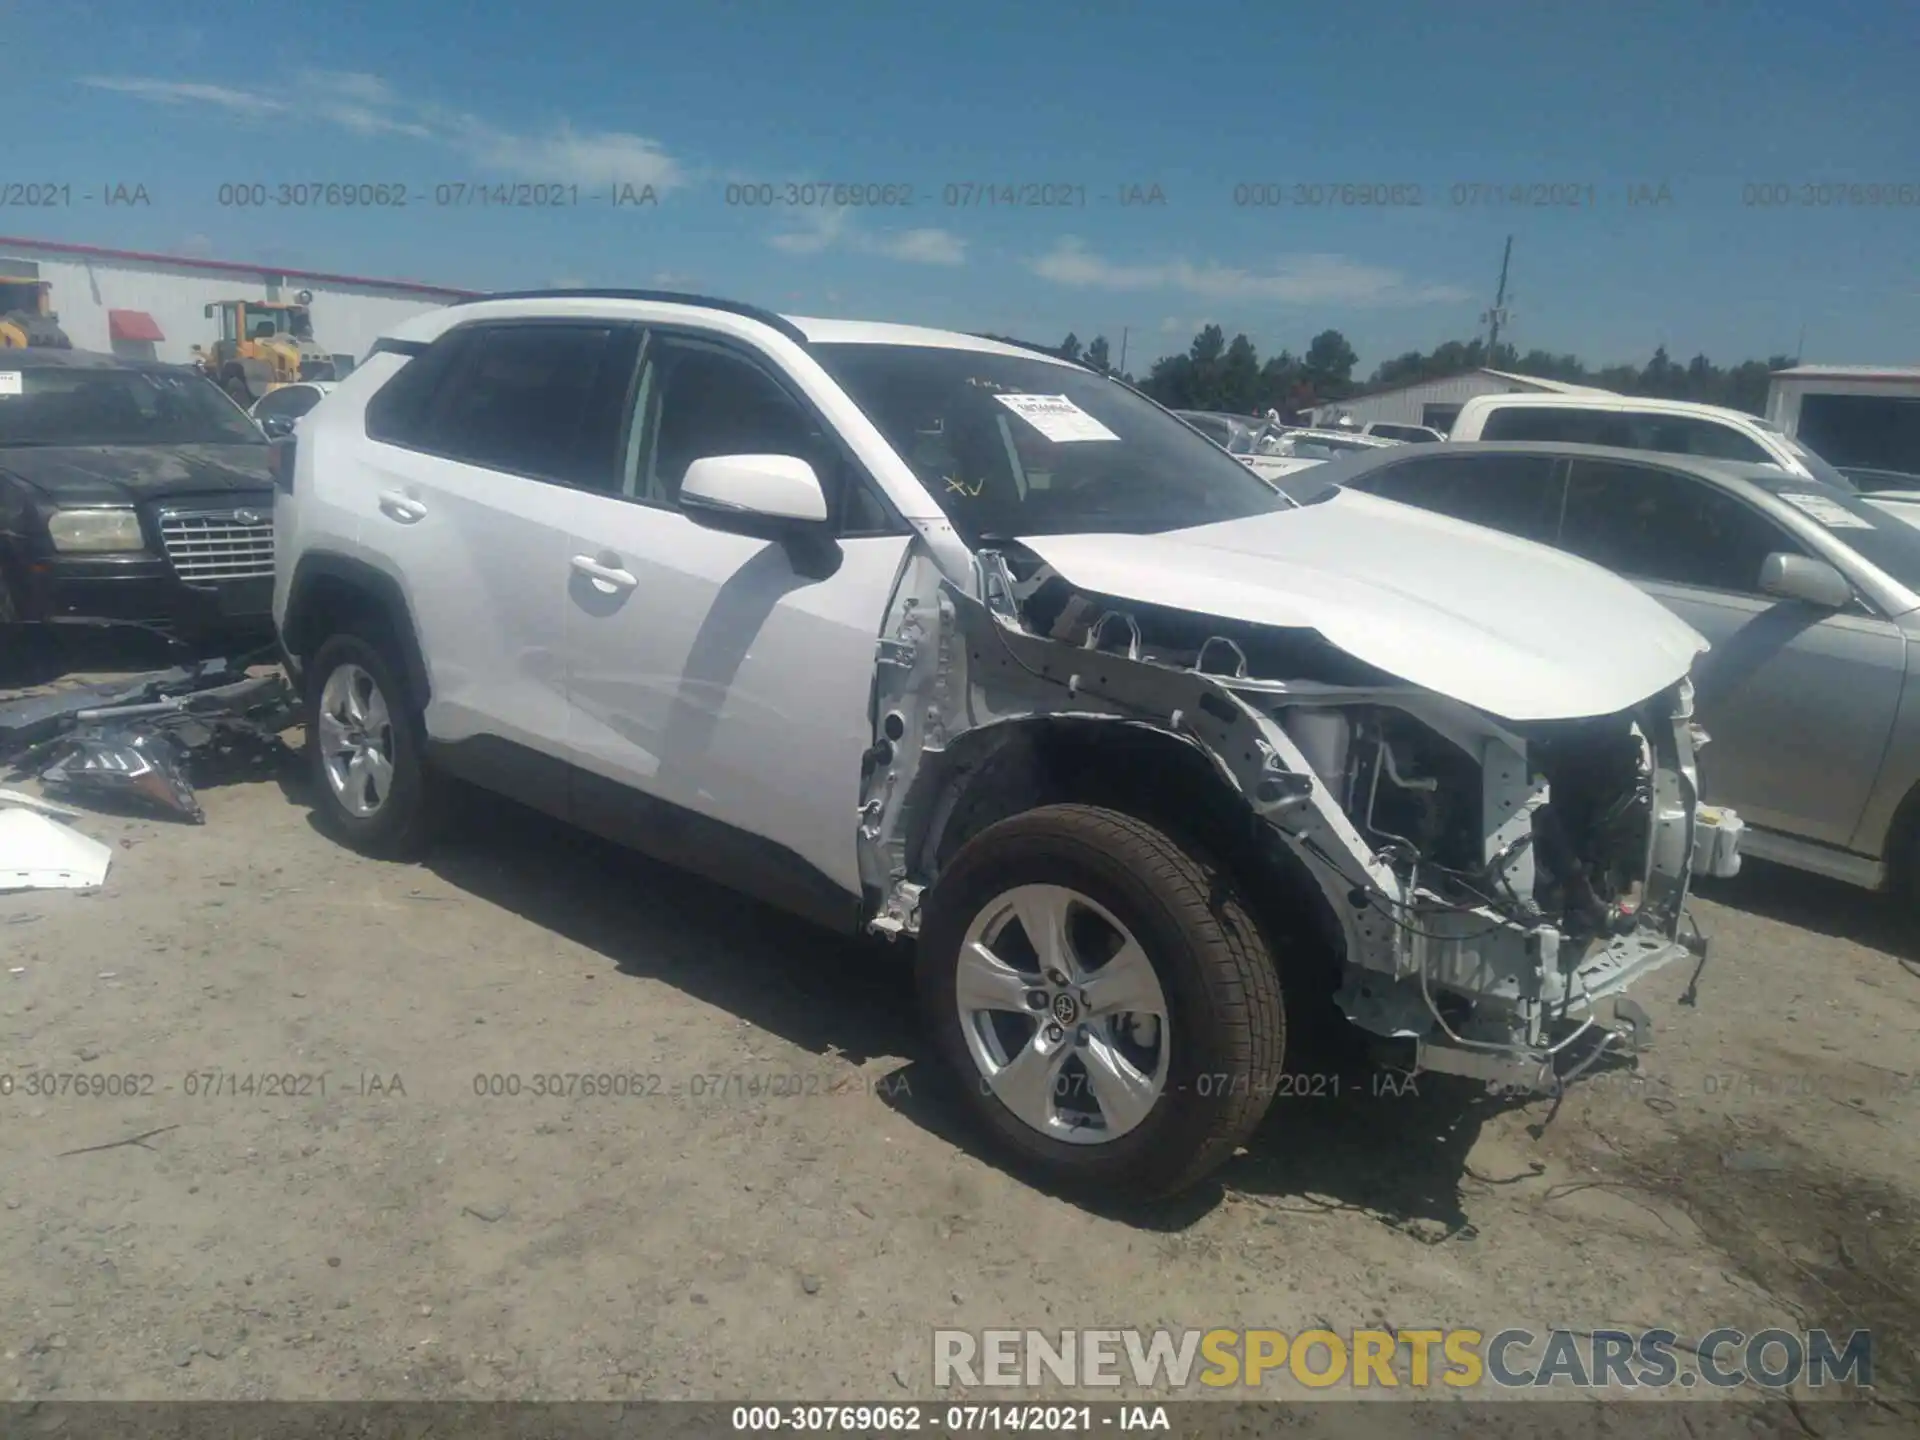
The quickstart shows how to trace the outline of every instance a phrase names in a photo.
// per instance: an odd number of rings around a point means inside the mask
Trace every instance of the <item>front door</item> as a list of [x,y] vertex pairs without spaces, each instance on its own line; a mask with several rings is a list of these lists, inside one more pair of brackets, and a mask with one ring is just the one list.
[[[730,342],[691,334],[654,333],[648,340],[635,387],[618,492],[582,496],[576,509],[566,610],[570,747],[578,764],[572,809],[581,822],[808,913],[845,909],[860,890],[855,841],[862,759],[874,740],[870,708],[877,639],[908,542],[818,414],[769,366]],[[704,456],[751,453],[801,455],[820,473],[841,533],[832,555],[794,553],[786,544],[703,528],[678,508],[678,487],[691,461]]]

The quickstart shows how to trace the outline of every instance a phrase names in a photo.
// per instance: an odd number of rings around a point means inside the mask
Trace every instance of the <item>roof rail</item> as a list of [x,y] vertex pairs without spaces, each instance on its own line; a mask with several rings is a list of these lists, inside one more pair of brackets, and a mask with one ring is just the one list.
[[630,300],[680,304],[730,313],[762,322],[803,347],[808,343],[805,332],[784,316],[764,308],[725,299],[677,292],[614,288],[564,288],[492,292],[453,302],[457,306],[497,300],[584,298]]
[[969,332],[975,338],[980,338],[1026,350],[1096,373],[1102,373],[1082,360],[1068,359],[1056,350],[1037,343],[989,334],[984,332]]

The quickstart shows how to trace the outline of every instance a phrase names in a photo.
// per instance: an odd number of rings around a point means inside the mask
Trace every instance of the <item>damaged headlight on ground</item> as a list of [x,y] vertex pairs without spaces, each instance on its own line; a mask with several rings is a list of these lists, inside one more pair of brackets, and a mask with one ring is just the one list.
[[120,681],[0,704],[0,753],[25,745],[9,759],[14,774],[35,774],[50,791],[69,797],[162,812],[200,823],[205,819],[189,774],[195,757],[206,762],[277,745],[277,734],[296,721],[292,694],[280,670],[251,676],[222,659]]

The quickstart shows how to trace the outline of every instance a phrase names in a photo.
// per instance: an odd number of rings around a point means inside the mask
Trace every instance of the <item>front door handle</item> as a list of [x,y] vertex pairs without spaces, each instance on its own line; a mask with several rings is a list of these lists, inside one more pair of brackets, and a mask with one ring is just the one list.
[[607,594],[633,590],[638,584],[637,577],[625,569],[602,564],[591,556],[577,555],[571,558],[570,564],[575,571],[590,578],[597,589]]
[[422,503],[397,490],[381,492],[377,498],[380,509],[388,516],[403,523],[413,523],[425,517],[428,511]]

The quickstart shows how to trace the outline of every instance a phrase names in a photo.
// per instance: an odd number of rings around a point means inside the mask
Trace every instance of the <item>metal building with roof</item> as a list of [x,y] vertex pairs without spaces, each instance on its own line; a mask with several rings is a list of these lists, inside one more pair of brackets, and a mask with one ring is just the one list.
[[1834,365],[1800,365],[1774,372],[1770,378],[1766,418],[1836,465],[1920,474],[1920,366]]
[[1360,426],[1375,421],[1428,426],[1445,432],[1467,400],[1484,395],[1530,393],[1609,394],[1596,387],[1484,368],[1449,377],[1427,380],[1318,407],[1312,413],[1315,425],[1329,424],[1344,414]]
[[359,361],[382,333],[407,317],[473,296],[473,291],[406,280],[383,279],[254,263],[118,249],[0,235],[0,278],[48,281],[50,304],[69,339],[79,348],[176,363],[190,362],[194,345],[209,346],[218,335],[218,320],[206,317],[206,305],[230,299],[290,300],[308,290],[316,339],[327,351]]

